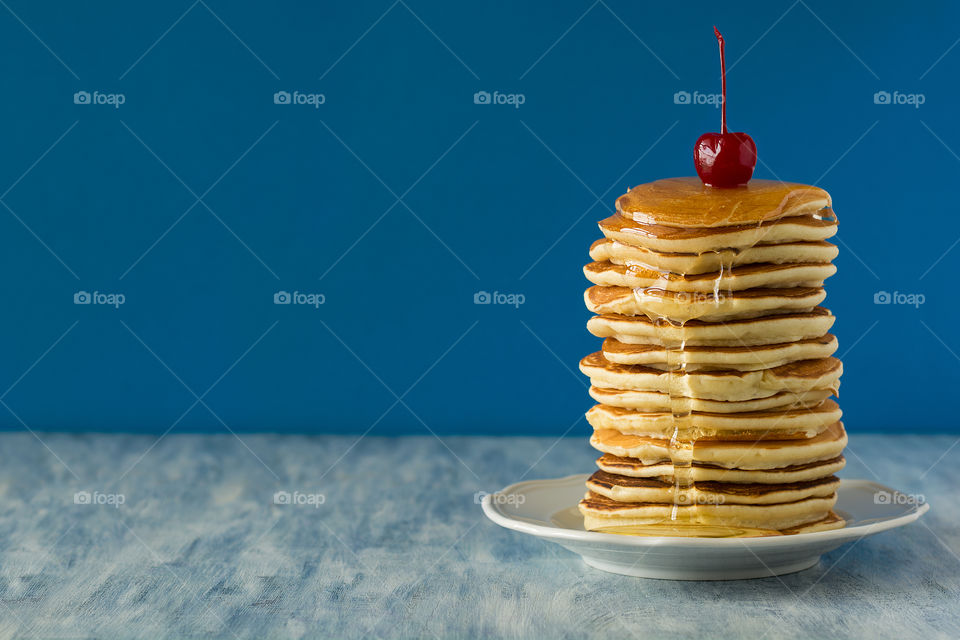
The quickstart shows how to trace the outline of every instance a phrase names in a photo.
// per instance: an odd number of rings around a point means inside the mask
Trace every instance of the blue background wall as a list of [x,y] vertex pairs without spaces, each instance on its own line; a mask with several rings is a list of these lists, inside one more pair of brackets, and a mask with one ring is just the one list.
[[[719,92],[718,61],[711,25],[718,24],[728,42],[730,125],[755,137],[762,163],[756,175],[818,184],[832,192],[841,221],[839,271],[827,286],[846,367],[842,398],[850,430],[957,432],[954,407],[941,399],[958,381],[957,299],[949,285],[960,265],[957,183],[960,168],[956,81],[960,67],[960,14],[955,3],[715,2],[342,2],[52,3],[12,0],[0,12],[0,62],[5,89],[0,105],[0,255],[4,312],[0,318],[0,424],[7,428],[152,431],[237,430],[397,433],[585,434],[581,413],[591,404],[575,364],[600,343],[585,331],[580,266],[616,196],[635,183],[692,172],[691,147],[698,134],[720,126],[715,106],[674,104],[675,92]],[[279,290],[325,294],[321,307],[273,304]],[[80,290],[124,294],[122,307],[73,304]],[[473,304],[480,290],[523,294],[522,307]],[[924,294],[923,306],[873,304],[877,291]],[[280,90],[325,95],[320,107],[273,103]],[[922,106],[874,104],[877,91],[924,94]],[[473,103],[477,91],[524,95],[522,107]],[[125,96],[122,106],[73,103],[80,90]]]

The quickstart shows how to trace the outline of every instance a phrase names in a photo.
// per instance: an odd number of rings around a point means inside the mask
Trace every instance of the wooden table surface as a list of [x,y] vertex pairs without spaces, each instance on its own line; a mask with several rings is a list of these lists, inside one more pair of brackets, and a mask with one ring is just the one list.
[[352,436],[172,435],[165,436],[8,433],[1,435],[5,462],[0,473],[0,638],[235,638],[474,637],[547,638],[611,637],[794,638],[825,637],[960,638],[960,472],[960,447],[953,436],[881,436],[852,434],[844,477],[873,479],[907,492],[923,494],[933,508],[918,523],[847,545],[823,557],[820,566],[781,578],[726,582],[676,582],[639,579],[597,572],[560,547],[500,528],[485,519],[475,498],[478,491],[493,491],[522,478],[552,477],[590,471],[595,456],[583,437],[562,439],[451,437],[361,438]]

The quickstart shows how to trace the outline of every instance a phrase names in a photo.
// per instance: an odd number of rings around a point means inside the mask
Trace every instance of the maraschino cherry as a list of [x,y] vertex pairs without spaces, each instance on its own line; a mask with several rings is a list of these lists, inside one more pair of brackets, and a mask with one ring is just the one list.
[[747,184],[753,173],[757,159],[756,145],[748,134],[741,132],[728,132],[726,122],[726,87],[724,45],[724,39],[715,26],[714,31],[719,43],[722,78],[722,116],[720,133],[705,133],[697,140],[694,151],[694,160],[697,173],[705,185],[713,187],[730,188]]

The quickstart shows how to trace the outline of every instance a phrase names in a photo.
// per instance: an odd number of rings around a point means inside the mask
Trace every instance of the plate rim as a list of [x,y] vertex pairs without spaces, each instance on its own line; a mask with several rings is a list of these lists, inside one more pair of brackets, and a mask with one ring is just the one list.
[[[778,536],[747,538],[709,538],[654,536],[627,536],[609,533],[589,531],[578,531],[553,525],[536,524],[518,519],[503,512],[493,502],[493,496],[499,494],[516,494],[520,488],[527,489],[538,486],[572,482],[578,479],[585,481],[589,474],[581,473],[563,477],[519,481],[507,486],[496,493],[483,495],[480,506],[488,519],[502,527],[543,538],[575,542],[593,542],[611,544],[626,547],[644,547],[668,545],[676,547],[690,547],[694,548],[715,547],[725,548],[745,544],[767,547],[788,547],[804,543],[854,540],[908,524],[917,520],[929,510],[930,504],[925,501],[906,514],[883,521],[824,531]],[[841,487],[868,486],[892,493],[904,493],[872,480],[840,478]]]

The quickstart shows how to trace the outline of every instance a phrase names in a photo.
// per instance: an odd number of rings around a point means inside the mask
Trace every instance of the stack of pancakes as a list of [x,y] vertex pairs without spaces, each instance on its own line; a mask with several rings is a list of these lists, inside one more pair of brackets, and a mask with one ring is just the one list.
[[602,452],[579,507],[587,529],[632,532],[667,527],[677,535],[713,535],[696,531],[727,530],[749,536],[837,528],[844,524],[833,512],[846,437],[835,396],[842,370],[835,337],[829,333],[835,317],[819,304],[825,299],[824,280],[835,273],[836,246],[826,241],[837,232],[829,194],[817,187],[759,180],[734,189],[707,188],[696,178],[677,178],[637,186],[617,200],[617,213],[599,224],[604,237],[593,244],[585,274],[594,285],[585,292],[586,307],[596,315],[588,321],[589,332],[604,339],[602,350],[581,360],[580,369],[591,381],[590,395],[598,402],[586,415],[594,431],[590,444]]

